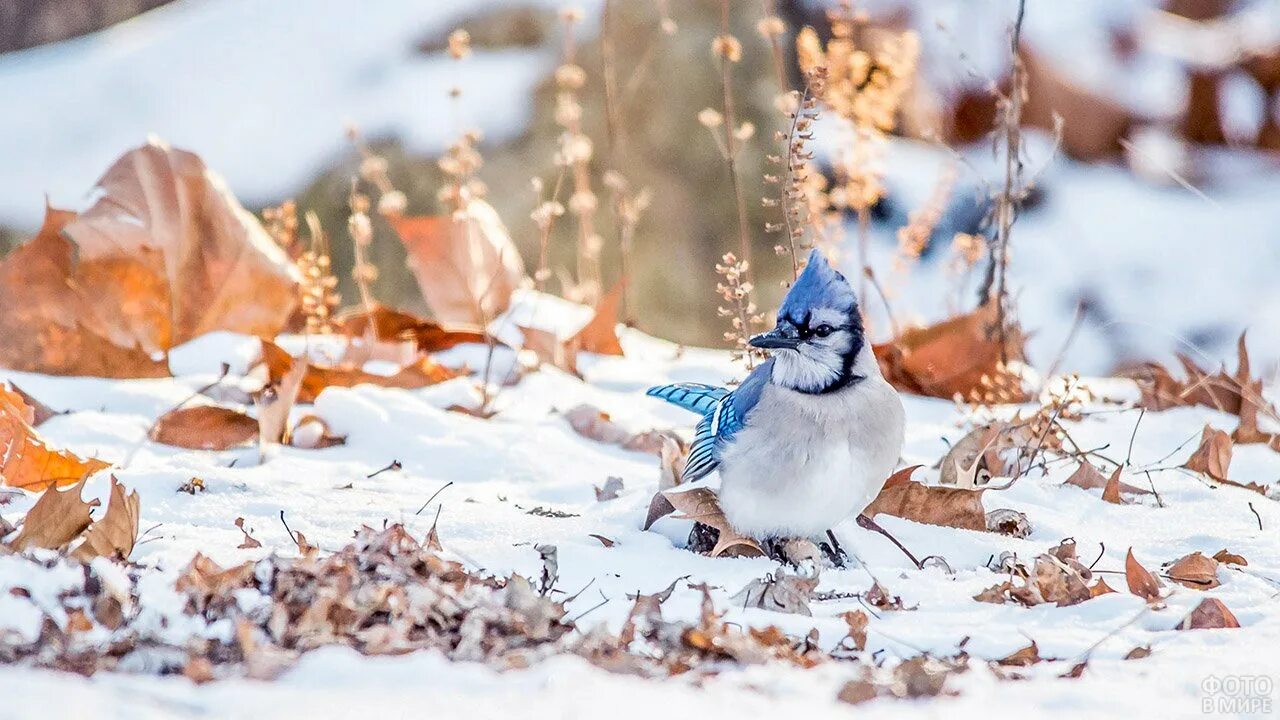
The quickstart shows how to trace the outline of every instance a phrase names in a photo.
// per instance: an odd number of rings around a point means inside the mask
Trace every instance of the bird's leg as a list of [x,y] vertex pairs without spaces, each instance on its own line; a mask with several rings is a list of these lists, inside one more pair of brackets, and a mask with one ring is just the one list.
[[821,542],[820,546],[824,553],[836,568],[844,568],[846,564],[845,559],[849,556],[840,545],[832,530],[829,529],[825,532],[831,544]]
[[917,569],[921,569],[922,565],[918,559],[899,541],[892,535],[869,517],[864,514],[859,514],[857,518],[857,524],[864,529],[871,530],[883,535],[887,538],[910,559]]

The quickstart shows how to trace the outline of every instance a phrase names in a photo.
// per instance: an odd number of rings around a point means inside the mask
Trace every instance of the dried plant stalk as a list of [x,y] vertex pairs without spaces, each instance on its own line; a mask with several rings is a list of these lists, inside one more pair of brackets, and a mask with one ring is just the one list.
[[724,338],[733,347],[731,354],[734,360],[745,359],[748,369],[753,369],[756,360],[765,357],[764,353],[748,344],[753,328],[763,326],[764,319],[750,298],[753,288],[747,277],[748,264],[730,252],[724,255],[722,264],[718,264],[714,267],[724,280],[717,284],[717,291],[727,304],[718,308],[718,315],[730,319],[731,330],[724,332]]
[[586,83],[586,72],[576,61],[577,43],[575,29],[582,18],[581,11],[574,9],[564,9],[560,15],[564,28],[562,62],[555,72],[557,91],[555,120],[563,129],[556,163],[569,169],[573,184],[573,191],[568,202],[568,208],[575,218],[578,231],[576,288],[569,294],[574,300],[593,305],[598,299],[603,285],[600,257],[603,241],[595,228],[595,215],[598,205],[598,199],[591,186],[590,162],[593,155],[593,144],[583,131],[581,122],[583,110],[577,94]]

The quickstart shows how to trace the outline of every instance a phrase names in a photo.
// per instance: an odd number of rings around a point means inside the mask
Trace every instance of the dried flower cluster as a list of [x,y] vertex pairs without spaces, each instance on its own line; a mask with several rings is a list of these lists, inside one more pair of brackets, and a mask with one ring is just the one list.
[[818,117],[817,98],[823,88],[825,69],[818,67],[808,75],[805,89],[793,103],[794,109],[787,113],[790,122],[787,132],[777,132],[777,140],[784,146],[781,154],[768,156],[768,161],[775,166],[780,166],[779,172],[766,174],[764,179],[767,184],[779,186],[778,197],[765,197],[762,202],[766,208],[777,208],[782,216],[780,222],[766,222],[766,233],[785,232],[786,244],[775,245],[775,253],[791,257],[794,278],[799,276],[802,251],[805,246],[805,226],[809,225],[815,229],[815,235],[821,234],[824,212],[820,198],[825,181],[812,166],[814,155],[805,145],[813,138],[812,126]]
[[595,217],[599,202],[591,183],[591,162],[594,151],[593,143],[583,130],[582,122],[583,108],[578,95],[587,82],[586,71],[576,63],[577,45],[576,30],[583,17],[581,10],[570,8],[561,11],[560,18],[564,28],[562,60],[554,75],[557,91],[554,119],[562,129],[555,163],[568,172],[572,180],[572,190],[567,205],[577,224],[577,275],[574,286],[566,289],[566,295],[577,301],[592,304],[596,302],[603,288],[601,260],[603,241],[596,228]]
[[436,164],[450,181],[437,192],[437,199],[446,210],[454,215],[463,214],[472,200],[483,198],[487,193],[487,186],[475,176],[483,162],[483,158],[477,148],[481,138],[479,131],[466,131],[451,145]]
[[923,207],[911,212],[908,217],[908,223],[897,231],[898,247],[898,263],[900,268],[904,269],[919,259],[926,248],[929,240],[946,210],[957,175],[956,163],[949,163],[938,178],[930,195]]
[[296,203],[292,199],[284,201],[280,206],[263,208],[262,214],[265,221],[265,229],[290,258],[297,258],[302,249],[298,236],[298,223]]
[[747,277],[748,263],[729,252],[724,255],[721,263],[714,267],[723,280],[715,287],[726,304],[718,308],[718,313],[721,317],[730,318],[731,330],[724,332],[724,338],[733,347],[732,355],[735,360],[745,359],[749,368],[754,366],[755,359],[763,357],[763,353],[747,344],[753,329],[764,325],[765,319],[751,299],[752,286]]
[[374,305],[373,295],[370,286],[378,277],[377,267],[368,260],[368,251],[373,239],[373,227],[369,216],[370,202],[368,197],[356,189],[354,180],[348,200],[349,205],[348,232],[352,240],[355,259],[352,270],[352,276],[358,287],[363,308],[367,313],[371,313]]
[[843,0],[839,8],[828,13],[833,36],[824,46],[812,28],[804,28],[796,38],[798,62],[803,71],[810,72],[819,67],[826,68],[827,75],[821,99],[845,124],[848,137],[836,161],[839,183],[829,194],[830,203],[836,210],[851,209],[857,213],[859,221],[858,245],[862,269],[859,296],[865,299],[867,278],[871,276],[868,261],[871,209],[884,194],[881,163],[887,134],[896,128],[899,112],[915,74],[919,50],[917,36],[911,32],[897,33],[871,28],[865,15],[854,10],[851,0]]
[[342,300],[337,291],[337,279],[332,272],[328,238],[321,225],[318,215],[313,211],[308,211],[305,216],[310,238],[310,247],[299,256],[296,262],[302,277],[299,287],[300,302],[305,321],[306,332],[310,334],[328,334],[334,331],[334,319]]
[[531,180],[532,189],[535,196],[535,205],[530,217],[539,231],[539,261],[534,275],[535,285],[539,292],[544,291],[546,282],[551,276],[549,265],[550,234],[556,218],[563,216],[565,212],[564,205],[556,199],[564,176],[562,172],[550,197],[545,197],[545,184],[541,178],[535,177]]

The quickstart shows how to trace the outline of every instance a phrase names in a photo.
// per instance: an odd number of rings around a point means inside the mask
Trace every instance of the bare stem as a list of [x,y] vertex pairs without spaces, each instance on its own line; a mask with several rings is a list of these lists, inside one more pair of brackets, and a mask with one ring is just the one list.
[[[734,192],[739,229],[739,256],[747,265],[749,273],[751,258],[749,229],[744,196],[738,174],[736,160],[738,149],[736,112],[731,80],[731,60],[727,53],[721,53],[720,57],[723,98],[723,112],[725,120],[726,161],[729,176]],[[730,0],[721,0],[721,36],[727,39],[730,35]]]
[[1022,191],[1022,172],[1020,123],[1026,87],[1025,68],[1019,53],[1021,30],[1025,13],[1025,0],[1019,0],[1018,10],[1010,41],[1011,63],[1011,83],[1008,95],[1005,99],[1000,128],[1004,136],[1005,154],[1005,175],[1003,188],[997,198],[996,210],[997,232],[994,257],[994,298],[997,305],[997,328],[1002,362],[1007,362],[1007,318],[1008,292],[1007,283],[1008,249],[1012,226],[1015,222]]

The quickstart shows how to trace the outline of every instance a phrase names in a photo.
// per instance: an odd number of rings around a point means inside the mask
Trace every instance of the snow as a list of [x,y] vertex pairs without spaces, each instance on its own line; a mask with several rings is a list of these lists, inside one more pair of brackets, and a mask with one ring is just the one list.
[[[497,417],[487,421],[441,409],[446,385],[411,391],[367,386],[326,389],[311,409],[348,443],[320,451],[281,447],[259,465],[255,448],[215,452],[181,451],[147,442],[145,429],[156,416],[207,382],[210,364],[243,357],[245,337],[198,338],[205,362],[169,380],[111,381],[1,373],[55,408],[81,411],[53,418],[40,429],[52,442],[123,464],[109,471],[141,495],[143,539],[132,556],[141,566],[138,607],[147,627],[176,643],[189,636],[229,636],[233,629],[186,616],[171,583],[197,551],[224,565],[297,552],[278,515],[326,552],[341,548],[359,526],[402,521],[415,536],[423,538],[437,516],[446,552],[487,573],[537,575],[540,543],[559,547],[560,587],[569,595],[591,584],[567,609],[585,630],[600,622],[616,632],[630,609],[627,593],[659,591],[679,577],[712,585],[715,602],[731,622],[803,634],[816,627],[826,648],[845,635],[841,613],[863,607],[854,599],[814,602],[814,618],[732,607],[727,598],[776,567],[765,559],[709,559],[682,549],[689,522],[663,519],[649,533],[639,530],[659,473],[655,457],[579,437],[556,412],[588,401],[631,430],[692,425],[691,415],[641,394],[648,385],[678,379],[719,383],[742,374],[721,351],[687,349],[626,330],[626,358],[593,357],[585,381],[547,367],[500,391]],[[1061,484],[1074,468],[1060,464],[986,497],[987,510],[1005,506],[1026,513],[1034,530],[1028,539],[927,526],[881,515],[881,522],[917,555],[943,554],[955,574],[936,567],[916,571],[890,543],[845,521],[836,533],[912,611],[880,612],[871,620],[868,647],[890,662],[926,651],[947,656],[963,647],[976,658],[998,659],[1035,640],[1042,655],[1063,661],[1032,667],[1028,682],[1000,682],[981,666],[951,680],[959,696],[930,702],[878,700],[859,708],[873,716],[979,715],[994,702],[1048,716],[1135,712],[1183,715],[1198,712],[1207,674],[1257,674],[1280,665],[1280,621],[1272,599],[1280,582],[1279,509],[1273,501],[1237,488],[1215,487],[1176,469],[1192,446],[1165,457],[1207,423],[1230,430],[1235,418],[1190,407],[1142,416],[1125,481],[1159,492],[1132,505],[1103,504],[1096,493]],[[9,666],[0,676],[7,717],[34,717],[55,692],[69,713],[97,706],[134,717],[260,717],[273,707],[322,718],[421,707],[452,714],[583,717],[605,711],[628,717],[769,711],[830,713],[853,667],[831,662],[809,671],[779,666],[729,668],[697,687],[687,680],[651,681],[611,675],[576,658],[556,658],[527,670],[500,672],[427,653],[371,659],[334,647],[312,653],[274,684],[235,679],[196,687],[184,679],[104,673],[92,679]],[[1196,550],[1211,554],[1226,547],[1250,560],[1247,569],[1220,571],[1221,587],[1205,593],[1177,587],[1159,610],[1124,592],[1065,607],[978,604],[971,596],[1001,580],[986,564],[1005,550],[1028,560],[1066,537],[1075,537],[1085,562],[1098,555],[1097,570],[1120,571],[1128,548],[1150,569]],[[80,572],[67,562],[49,568],[12,555],[0,559],[0,632],[30,639],[51,599]],[[905,463],[931,465],[974,419],[950,402],[908,397]],[[1076,442],[1122,458],[1140,413],[1114,405],[1069,426]],[[1242,630],[1177,632],[1171,629],[1206,595],[1221,598],[1245,626]],[[1280,477],[1280,455],[1260,447],[1238,447],[1231,475],[1269,483]],[[524,293],[513,315],[536,313],[552,326],[571,328],[582,310]],[[820,591],[864,592],[872,583],[867,571],[856,566],[823,572]],[[669,618],[695,619],[701,596],[679,583],[663,612]],[[1100,397],[1133,396],[1132,386],[1116,380],[1082,381]],[[617,500],[597,503],[592,487],[621,476],[625,487]],[[1077,681],[1055,677],[1090,650],[1092,663]],[[85,496],[107,499],[109,472],[101,472],[85,486]],[[15,522],[35,499],[25,495],[1,511]],[[239,516],[262,547],[240,550]],[[1122,661],[1129,649],[1149,644],[1155,649],[1150,659]],[[194,476],[209,489],[191,496],[175,489]],[[538,506],[573,514],[557,518],[528,514]],[[27,587],[31,600],[7,593],[11,587]],[[403,467],[366,477],[396,460]],[[1105,576],[1113,587],[1124,588],[1122,576]],[[618,542],[605,549],[592,533]],[[241,604],[262,601],[248,592]]]
[[[11,111],[0,115],[0,223],[34,227],[40,220],[45,192],[58,207],[81,208],[93,183],[120,153],[155,134],[177,147],[196,149],[210,166],[218,169],[248,205],[277,201],[300,190],[347,147],[343,124],[354,121],[367,136],[399,136],[413,152],[441,151],[463,128],[478,127],[490,141],[518,134],[529,118],[532,86],[555,64],[552,49],[480,51],[458,64],[442,53],[418,55],[414,43],[434,33],[446,33],[456,21],[501,1],[432,2],[390,0],[354,5],[340,0],[318,0],[301,4],[268,0],[182,0],[83,38],[0,56],[0,93]],[[454,85],[485,90],[462,95],[460,112],[453,112],[446,92]]]

